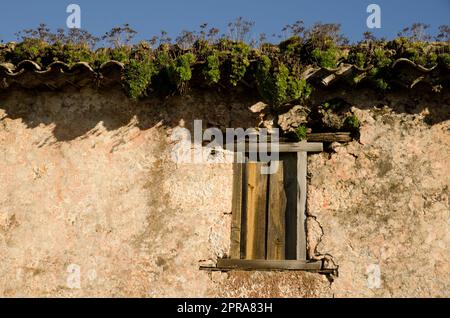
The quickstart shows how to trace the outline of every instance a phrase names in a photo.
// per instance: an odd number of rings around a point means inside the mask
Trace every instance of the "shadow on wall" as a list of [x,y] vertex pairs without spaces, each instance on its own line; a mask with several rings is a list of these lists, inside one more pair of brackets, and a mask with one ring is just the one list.
[[429,125],[433,125],[450,119],[450,91],[447,85],[439,88],[439,91],[433,91],[429,84],[418,84],[412,89],[396,87],[390,91],[383,92],[369,87],[361,86],[357,89],[350,87],[344,83],[340,85],[334,85],[331,89],[315,90],[311,96],[310,101],[313,110],[326,101],[335,100],[341,100],[345,106],[339,111],[343,112],[348,111],[352,105],[360,109],[371,109],[376,110],[381,108],[387,106],[395,112],[399,114],[424,114],[424,121]]
[[222,94],[217,92],[193,91],[184,96],[156,97],[149,97],[138,102],[130,100],[119,87],[100,90],[86,87],[81,89],[73,88],[66,88],[62,91],[11,89],[4,91],[0,94],[0,109],[4,110],[7,118],[16,119],[22,119],[28,128],[34,128],[42,124],[47,125],[54,125],[53,134],[57,141],[69,141],[88,134],[92,135],[100,132],[96,128],[99,123],[108,131],[129,127],[137,127],[144,130],[157,126],[172,128],[178,126],[182,118],[186,128],[192,130],[194,119],[202,119],[204,128],[217,127],[223,130],[228,127],[239,127],[246,128],[259,126],[261,122],[261,113],[250,109],[252,105],[258,103],[258,99],[250,94]]
[[[110,131],[122,128],[138,126],[142,131],[157,126],[171,128],[178,126],[182,118],[185,123],[185,127],[191,130],[194,119],[202,119],[204,128],[217,127],[223,130],[228,127],[262,127],[264,119],[276,123],[276,113],[271,114],[267,107],[260,103],[257,92],[251,91],[221,92],[193,89],[185,96],[149,97],[137,102],[129,99],[118,86],[101,89],[95,89],[88,86],[81,88],[67,86],[62,90],[9,88],[0,92],[0,109],[4,110],[8,118],[21,119],[30,129],[42,125],[54,125],[53,134],[56,141],[69,141],[86,135],[99,134],[100,130],[95,128],[101,122],[104,128]],[[432,92],[429,87],[416,86],[413,90],[398,88],[393,92],[382,93],[369,87],[362,87],[350,90],[348,85],[343,84],[324,89],[315,89],[308,103],[312,106],[308,121],[313,127],[313,132],[326,131],[327,127],[314,126],[314,110],[327,100],[338,99],[345,101],[347,109],[353,105],[362,109],[374,109],[384,106],[388,106],[398,113],[418,114],[426,111],[425,122],[431,125],[450,119],[450,92],[444,88],[439,92]],[[277,112],[282,113],[294,105],[288,105]],[[48,140],[42,142],[40,146],[46,145],[52,141]]]

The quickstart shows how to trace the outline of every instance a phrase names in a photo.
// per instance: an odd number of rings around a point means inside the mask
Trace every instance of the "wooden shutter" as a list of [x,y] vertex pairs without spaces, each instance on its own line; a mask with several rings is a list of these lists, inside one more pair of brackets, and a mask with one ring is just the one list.
[[304,230],[298,234],[298,226],[303,218],[299,218],[297,214],[298,209],[299,187],[297,175],[297,161],[296,154],[281,155],[277,171],[272,174],[261,174],[262,168],[265,164],[260,162],[251,162],[234,165],[233,202],[231,238],[231,246],[230,255],[232,259],[265,260],[306,259],[299,247],[305,244]]
[[267,236],[267,253],[266,258],[270,260],[281,260],[285,259],[286,242],[286,196],[284,186],[283,164],[278,161],[278,168],[277,172],[269,176],[269,193],[268,198],[269,198],[267,215],[268,213]]

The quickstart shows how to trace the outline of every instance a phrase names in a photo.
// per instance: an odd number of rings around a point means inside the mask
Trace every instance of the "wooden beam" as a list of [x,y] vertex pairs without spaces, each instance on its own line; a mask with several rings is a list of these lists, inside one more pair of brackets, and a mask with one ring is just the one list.
[[349,132],[338,132],[334,133],[313,133],[307,134],[306,138],[308,141],[315,142],[348,142],[352,141],[351,133]]
[[267,260],[285,260],[285,247],[286,225],[285,227],[286,195],[284,189],[284,176],[283,162],[278,161],[278,169],[276,173],[269,175],[269,193],[267,235]]
[[305,270],[320,271],[322,268],[322,261],[314,261],[310,262],[305,260],[246,260],[224,259],[218,259],[216,268],[222,270]]
[[297,260],[306,260],[306,243],[305,222],[306,202],[307,166],[307,152],[297,152],[297,176],[298,188],[297,211]]
[[[320,143],[301,141],[303,142],[291,142],[293,143],[285,142],[280,142],[278,145],[278,152],[302,152],[300,151],[309,152],[323,152],[323,144],[319,142]],[[227,150],[236,152],[237,150],[242,149],[246,152],[249,152],[249,145],[250,145],[247,141],[246,143],[242,143],[226,144],[225,147]],[[268,151],[272,150],[272,143],[256,143],[255,148],[258,151]]]
[[246,236],[245,259],[265,259],[266,255],[266,215],[267,185],[268,175],[261,174],[261,169],[264,164],[255,162],[249,162],[246,167],[247,181],[247,193],[246,226]]
[[243,168],[244,164],[240,163],[234,163],[233,166],[233,185],[232,208],[231,235],[231,240],[230,254],[231,258],[239,259],[241,255],[241,235],[242,213],[243,200],[242,199],[243,195],[242,191],[243,185],[242,181],[243,175]]

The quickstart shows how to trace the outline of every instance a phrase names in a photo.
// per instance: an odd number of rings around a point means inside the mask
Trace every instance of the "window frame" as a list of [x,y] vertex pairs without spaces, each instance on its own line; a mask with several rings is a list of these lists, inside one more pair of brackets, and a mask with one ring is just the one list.
[[[284,142],[279,144],[279,153],[296,153],[297,177],[297,210],[296,214],[297,220],[296,229],[297,233],[296,246],[296,259],[271,260],[263,259],[242,259],[241,251],[242,231],[242,208],[243,194],[242,192],[244,179],[242,171],[243,169],[243,164],[233,163],[233,190],[231,232],[230,241],[230,254],[228,258],[219,258],[213,270],[227,271],[234,270],[304,270],[318,272],[322,272],[322,261],[317,261],[309,260],[307,256],[306,245],[306,210],[307,188],[307,154],[314,152],[323,152],[323,143],[319,142],[309,142],[303,141],[290,143]],[[234,149],[245,149],[245,153],[249,153],[249,143],[247,142],[244,148],[238,148],[236,143]],[[266,147],[270,150],[270,143],[258,143],[258,147]]]

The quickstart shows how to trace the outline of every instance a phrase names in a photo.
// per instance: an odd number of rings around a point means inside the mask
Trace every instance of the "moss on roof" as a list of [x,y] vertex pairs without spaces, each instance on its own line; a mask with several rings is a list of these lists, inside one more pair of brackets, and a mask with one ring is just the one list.
[[403,36],[391,41],[368,39],[353,45],[343,45],[336,36],[326,32],[312,32],[302,37],[297,35],[278,44],[262,43],[257,47],[225,37],[214,41],[200,36],[187,48],[180,43],[172,44],[169,40],[161,41],[159,47],[153,47],[152,43],[144,42],[135,45],[121,44],[117,41],[110,46],[93,50],[88,36],[69,39],[46,35],[24,37],[20,43],[9,43],[0,47],[0,87],[6,88],[11,85],[32,86],[61,87],[68,83],[79,82],[105,86],[114,83],[119,83],[130,98],[137,99],[151,92],[166,94],[182,94],[192,87],[215,89],[233,89],[238,86],[244,86],[258,91],[262,99],[275,107],[295,101],[306,101],[314,87],[332,85],[337,82],[345,82],[349,87],[368,84],[380,90],[388,90],[398,85],[413,88],[418,82],[424,82],[435,88],[447,86],[450,72],[450,42],[417,42]]

